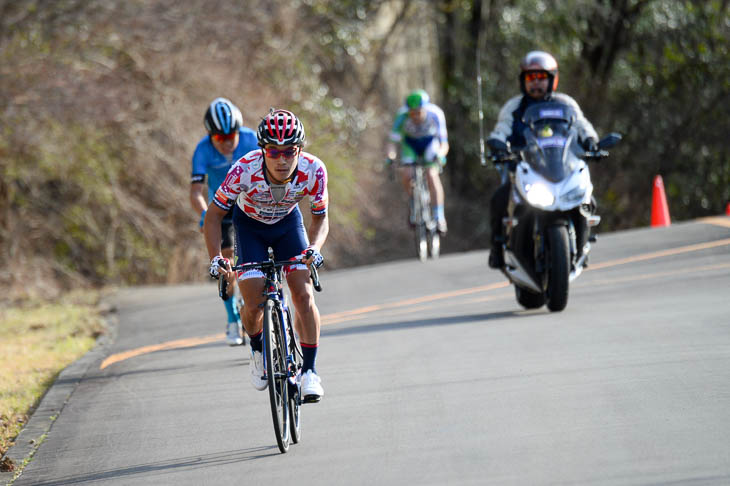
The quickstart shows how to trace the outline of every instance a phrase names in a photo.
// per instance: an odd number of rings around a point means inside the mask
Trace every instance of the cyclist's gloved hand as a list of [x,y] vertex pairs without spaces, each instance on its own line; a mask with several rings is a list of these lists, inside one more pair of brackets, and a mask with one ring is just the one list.
[[217,255],[211,261],[209,271],[211,278],[218,279],[220,275],[222,269],[230,270],[230,262],[227,258]]
[[316,247],[309,245],[305,250],[301,252],[305,259],[307,258],[307,253],[311,251],[310,259],[312,257],[312,264],[317,268],[321,267],[323,263],[324,259]]

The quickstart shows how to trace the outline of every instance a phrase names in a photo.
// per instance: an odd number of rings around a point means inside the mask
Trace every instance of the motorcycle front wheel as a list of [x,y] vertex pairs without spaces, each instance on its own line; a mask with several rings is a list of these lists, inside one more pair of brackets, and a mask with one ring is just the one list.
[[560,225],[558,226],[550,226],[546,228],[546,249],[547,279],[546,300],[547,306],[550,311],[561,311],[567,306],[569,285],[570,261],[567,227]]

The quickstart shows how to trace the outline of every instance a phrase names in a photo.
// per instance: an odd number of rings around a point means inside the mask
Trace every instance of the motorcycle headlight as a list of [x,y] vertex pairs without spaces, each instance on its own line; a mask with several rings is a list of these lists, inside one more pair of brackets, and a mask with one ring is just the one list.
[[528,184],[525,187],[525,191],[527,200],[531,205],[541,207],[548,207],[554,204],[555,199],[554,196],[546,186],[542,184],[536,184],[532,185]]

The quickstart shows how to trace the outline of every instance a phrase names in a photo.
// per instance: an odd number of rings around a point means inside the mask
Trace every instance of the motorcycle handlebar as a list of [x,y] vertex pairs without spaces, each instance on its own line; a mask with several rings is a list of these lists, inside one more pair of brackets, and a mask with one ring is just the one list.
[[593,160],[598,160],[603,158],[607,158],[609,156],[609,152],[605,150],[599,150],[595,151],[586,151],[583,158]]
[[[489,156],[489,159],[495,164],[508,164],[510,169],[513,170],[518,162],[521,160],[517,153],[494,153]],[[583,158],[591,160],[597,160],[609,157],[609,152],[606,150],[598,150],[594,151],[584,151]]]

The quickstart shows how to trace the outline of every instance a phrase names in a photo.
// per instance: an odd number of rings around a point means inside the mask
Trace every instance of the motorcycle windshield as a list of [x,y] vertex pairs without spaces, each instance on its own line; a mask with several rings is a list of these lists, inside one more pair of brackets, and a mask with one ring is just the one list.
[[538,103],[528,108],[523,116],[523,120],[527,126],[524,132],[526,144],[522,151],[522,158],[536,171],[551,182],[558,182],[564,179],[575,169],[580,151],[577,142],[577,135],[573,123],[576,115],[570,106],[554,102]]

